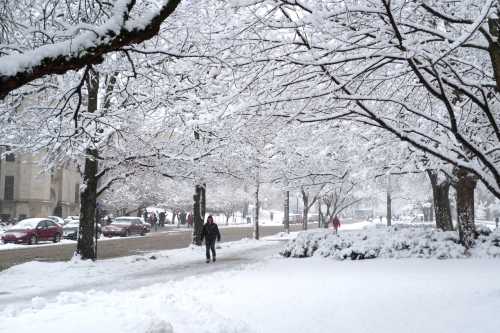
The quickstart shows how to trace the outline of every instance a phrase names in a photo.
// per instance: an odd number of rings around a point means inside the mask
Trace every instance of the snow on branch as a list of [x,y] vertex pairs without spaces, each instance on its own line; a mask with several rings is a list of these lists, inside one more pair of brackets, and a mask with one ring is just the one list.
[[113,9],[113,15],[103,24],[96,27],[91,31],[86,30],[71,39],[41,46],[21,54],[12,54],[0,57],[0,100],[5,98],[10,92],[46,75],[63,74],[71,70],[79,70],[87,65],[98,64],[102,62],[106,54],[117,51],[126,46],[143,42],[158,34],[161,24],[174,12],[181,0],[164,0],[161,6],[138,18],[132,19],[130,14],[137,0],[118,0]]

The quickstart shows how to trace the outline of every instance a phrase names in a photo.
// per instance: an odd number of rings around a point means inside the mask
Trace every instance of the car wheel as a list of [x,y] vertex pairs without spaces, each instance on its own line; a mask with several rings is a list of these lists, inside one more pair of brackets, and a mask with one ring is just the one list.
[[38,240],[36,236],[33,235],[29,240],[29,245],[33,245],[37,244]]
[[56,234],[54,237],[53,242],[56,243],[57,243],[61,241],[61,236],[60,234]]

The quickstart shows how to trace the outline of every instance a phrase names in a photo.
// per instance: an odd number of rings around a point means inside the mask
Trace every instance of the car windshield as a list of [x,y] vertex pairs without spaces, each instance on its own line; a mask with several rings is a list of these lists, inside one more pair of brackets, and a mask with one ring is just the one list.
[[12,230],[32,229],[36,228],[36,227],[40,221],[41,220],[26,219],[28,220],[23,220],[19,222],[10,229]]
[[132,220],[128,219],[115,219],[112,223],[112,224],[121,225],[128,225],[132,224]]

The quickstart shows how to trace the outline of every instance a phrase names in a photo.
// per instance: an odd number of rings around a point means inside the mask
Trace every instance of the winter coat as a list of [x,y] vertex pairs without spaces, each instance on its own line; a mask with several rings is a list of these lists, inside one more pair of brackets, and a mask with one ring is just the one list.
[[336,228],[340,227],[340,221],[336,215],[332,220],[332,224],[334,228]]
[[203,227],[201,235],[201,240],[205,239],[208,242],[215,241],[216,238],[218,242],[219,240],[220,242],[221,236],[218,227],[216,223],[205,223]]

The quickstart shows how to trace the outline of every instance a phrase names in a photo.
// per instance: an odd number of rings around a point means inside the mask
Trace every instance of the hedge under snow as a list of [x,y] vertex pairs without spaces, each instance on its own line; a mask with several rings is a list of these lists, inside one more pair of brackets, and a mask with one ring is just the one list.
[[453,231],[444,232],[431,228],[404,228],[393,227],[381,229],[367,229],[360,231],[342,232],[337,235],[330,230],[317,230],[300,233],[296,238],[288,242],[279,253],[286,257],[310,257],[314,256],[329,257],[339,260],[344,260],[348,259],[355,260],[379,258],[432,258],[443,259],[473,257],[488,258],[500,258],[500,231],[492,232],[487,229],[480,229],[474,248],[466,253],[465,248],[459,244],[458,234]]

